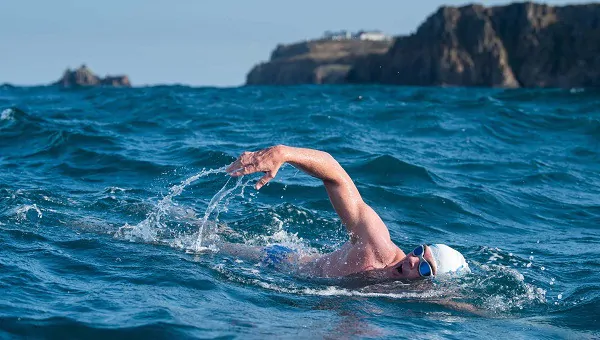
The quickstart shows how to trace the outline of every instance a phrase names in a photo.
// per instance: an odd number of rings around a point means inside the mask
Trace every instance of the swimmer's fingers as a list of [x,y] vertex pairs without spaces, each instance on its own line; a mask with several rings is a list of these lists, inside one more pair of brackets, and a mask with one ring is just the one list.
[[232,173],[237,171],[243,167],[241,163],[239,158],[238,158],[227,167],[226,170],[228,173]]
[[226,170],[228,174],[232,175],[237,172],[244,168],[243,167],[238,161],[235,161],[227,167]]
[[[241,176],[251,174],[257,172],[271,173],[271,177],[267,179],[262,185],[258,186],[258,188],[262,186],[271,179],[274,178],[278,170],[284,161],[279,155],[275,148],[273,147],[254,152],[245,152],[234,162],[227,168],[227,172],[232,176]],[[263,178],[269,177],[265,175]]]
[[257,182],[255,186],[256,190],[258,190],[268,183],[271,180],[276,176],[278,169],[277,170],[266,172],[264,176]]
[[252,163],[251,158],[253,154],[253,152],[245,152],[239,156],[233,163],[226,168],[226,170],[230,175],[235,176],[240,176],[244,174],[238,173],[242,171],[243,171],[246,166]]
[[228,173],[232,176],[236,177],[251,174],[256,172],[261,171],[255,164],[249,164],[236,169]]

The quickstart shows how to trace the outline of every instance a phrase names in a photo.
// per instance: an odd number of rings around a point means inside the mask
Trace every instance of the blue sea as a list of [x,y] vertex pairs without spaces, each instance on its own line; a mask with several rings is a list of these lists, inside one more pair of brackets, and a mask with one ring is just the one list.
[[[61,89],[54,87],[15,87],[0,86],[0,338],[188,338],[249,339],[478,338],[600,338],[600,91],[584,89],[487,89],[366,86],[320,86],[209,88],[164,86],[123,89],[107,88]],[[333,155],[353,178],[365,200],[378,212],[389,228],[393,241],[407,252],[422,243],[447,243],[464,253],[473,273],[448,281],[365,283],[305,278],[219,252],[215,239],[257,246],[279,244],[310,252],[330,253],[348,239],[344,229],[331,206],[321,182],[287,165],[269,185],[258,191],[252,187],[261,174],[232,179],[223,170],[242,152],[256,150],[276,144],[321,149]]]

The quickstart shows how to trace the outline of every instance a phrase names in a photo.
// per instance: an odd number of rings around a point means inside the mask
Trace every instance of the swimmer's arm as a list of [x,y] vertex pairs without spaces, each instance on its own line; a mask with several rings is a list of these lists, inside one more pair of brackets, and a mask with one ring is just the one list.
[[243,244],[239,244],[221,241],[216,244],[218,251],[240,259],[251,261],[260,261],[264,256],[264,249],[261,247],[251,246]]
[[387,228],[376,212],[367,204],[363,200],[356,186],[351,178],[338,162],[328,153],[321,151],[309,149],[287,147],[287,154],[286,161],[310,175],[322,180],[327,191],[330,200],[335,210],[350,234],[353,238],[374,240],[381,238],[385,241],[389,241],[390,237]]
[[463,302],[454,301],[448,298],[449,299],[432,300],[432,302],[445,307],[461,312],[465,312],[480,316],[489,317],[491,316],[490,313],[478,308],[471,304]]
[[357,188],[348,174],[330,154],[322,151],[280,145],[255,152],[242,154],[228,169],[233,176],[238,176],[260,171],[266,172],[256,185],[257,189],[263,186],[275,176],[280,166],[286,162],[314,177],[322,180],[329,196],[331,203],[352,237],[376,243],[382,242],[386,244],[391,243],[388,229],[374,210],[364,202]]

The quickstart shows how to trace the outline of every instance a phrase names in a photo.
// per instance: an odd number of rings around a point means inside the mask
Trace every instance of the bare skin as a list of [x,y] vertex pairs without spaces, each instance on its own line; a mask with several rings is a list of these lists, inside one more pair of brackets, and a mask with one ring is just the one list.
[[[300,271],[313,276],[329,278],[361,274],[380,279],[415,279],[420,278],[418,271],[419,258],[411,252],[407,255],[392,242],[388,229],[377,213],[364,202],[357,188],[347,173],[329,153],[315,150],[278,145],[254,152],[245,152],[226,169],[231,176],[241,176],[263,171],[264,175],[255,185],[257,191],[275,177],[279,169],[284,163],[288,163],[308,174],[322,180],[334,209],[347,229],[350,239],[336,251],[316,257],[305,257],[296,259],[300,266]],[[256,250],[229,245],[223,245],[226,252],[246,257],[258,258]],[[434,276],[437,270],[430,249],[425,247],[424,259],[432,266]]]

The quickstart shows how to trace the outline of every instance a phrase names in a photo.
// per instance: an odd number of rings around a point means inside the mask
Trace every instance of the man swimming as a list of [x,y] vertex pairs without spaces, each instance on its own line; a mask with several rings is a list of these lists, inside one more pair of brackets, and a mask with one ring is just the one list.
[[388,229],[376,212],[364,202],[357,188],[347,173],[333,157],[324,151],[278,145],[254,152],[245,152],[226,169],[231,176],[240,176],[260,172],[265,174],[255,185],[257,191],[275,177],[279,169],[284,163],[288,163],[308,174],[323,181],[330,200],[335,210],[349,234],[349,240],[337,250],[320,256],[299,256],[287,247],[276,245],[262,248],[254,247],[239,247],[233,244],[222,243],[219,247],[228,253],[261,260],[266,263],[276,265],[287,262],[297,263],[300,272],[314,276],[328,278],[352,276],[363,274],[380,279],[402,279],[407,280],[431,277],[456,272],[469,271],[468,264],[459,252],[444,244],[419,245],[407,255],[392,242]]

